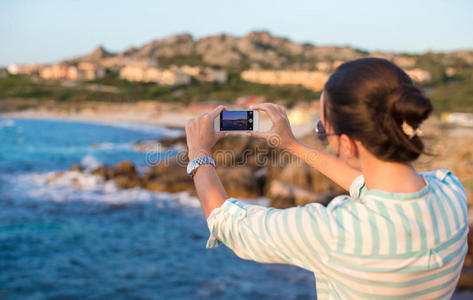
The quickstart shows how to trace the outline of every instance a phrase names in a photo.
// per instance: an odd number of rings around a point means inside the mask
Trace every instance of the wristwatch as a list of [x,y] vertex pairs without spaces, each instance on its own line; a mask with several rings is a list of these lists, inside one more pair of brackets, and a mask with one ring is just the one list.
[[213,158],[209,156],[204,156],[206,157],[200,157],[192,160],[188,163],[187,168],[187,174],[191,177],[193,178],[198,167],[204,164],[210,164],[216,167],[216,164]]

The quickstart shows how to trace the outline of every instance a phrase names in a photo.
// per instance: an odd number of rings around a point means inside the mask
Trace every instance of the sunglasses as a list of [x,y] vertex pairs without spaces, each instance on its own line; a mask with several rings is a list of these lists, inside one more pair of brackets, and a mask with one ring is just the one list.
[[328,141],[327,136],[332,135],[339,135],[335,133],[327,133],[321,121],[322,120],[319,120],[316,125],[315,130],[316,135],[320,141],[323,145],[327,145],[328,143]]

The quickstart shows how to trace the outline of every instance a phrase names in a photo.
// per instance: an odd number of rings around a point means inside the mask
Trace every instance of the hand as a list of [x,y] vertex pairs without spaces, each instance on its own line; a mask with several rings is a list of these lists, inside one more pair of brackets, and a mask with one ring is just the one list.
[[221,105],[210,112],[204,113],[197,117],[189,120],[185,128],[188,150],[189,161],[196,158],[210,155],[211,149],[219,139],[225,136],[226,132],[214,132],[214,120],[225,107]]
[[254,131],[250,132],[250,135],[258,138],[262,138],[266,139],[268,143],[272,144],[274,146],[278,146],[284,149],[288,149],[292,145],[297,142],[297,141],[292,132],[288,118],[285,109],[281,105],[270,103],[263,103],[250,106],[251,109],[264,111],[268,115],[272,122],[272,126],[270,130],[266,132],[262,132]]

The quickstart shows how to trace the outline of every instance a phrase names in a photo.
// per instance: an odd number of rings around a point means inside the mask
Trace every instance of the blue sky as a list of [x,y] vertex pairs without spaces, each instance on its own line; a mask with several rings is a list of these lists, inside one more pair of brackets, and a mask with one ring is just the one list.
[[379,0],[352,1],[346,0],[318,1],[240,0],[236,1],[188,0],[147,1],[143,0],[128,1],[84,0],[80,1],[52,0],[1,0],[0,5],[0,66],[14,62],[21,63],[33,62],[46,63],[87,53],[100,44],[112,51],[120,51],[130,46],[139,46],[149,41],[173,34],[187,32],[198,38],[218,33],[229,33],[241,36],[252,30],[268,30],[275,35],[287,37],[298,42],[310,42],[316,44],[349,45],[368,50],[387,50],[399,52],[420,52],[431,50],[473,49],[473,0],[432,0],[428,1],[404,0],[391,1]]

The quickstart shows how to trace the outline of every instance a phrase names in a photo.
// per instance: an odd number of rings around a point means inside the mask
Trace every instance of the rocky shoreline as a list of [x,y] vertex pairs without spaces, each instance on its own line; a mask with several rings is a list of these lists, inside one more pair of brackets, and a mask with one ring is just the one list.
[[[244,198],[254,198],[265,197],[270,199],[270,207],[283,208],[315,202],[326,204],[334,196],[344,192],[341,188],[320,173],[292,155],[268,144],[266,141],[243,135],[231,135],[218,142],[212,150],[212,154],[216,161],[218,174],[229,197]],[[186,168],[188,160],[185,148],[185,137],[181,136],[153,142],[141,142],[133,145],[134,149],[152,154],[154,150],[165,151],[171,149],[176,149],[181,152],[176,156],[164,159],[151,165],[143,174],[139,174],[134,165],[128,161],[123,161],[114,166],[107,166],[101,165],[91,170],[87,170],[79,164],[71,166],[70,171],[86,172],[102,177],[105,181],[112,180],[119,188],[133,188],[138,187],[152,191],[173,193],[185,191],[195,196],[195,191],[192,179],[186,175]],[[61,176],[60,172],[57,176]]]

